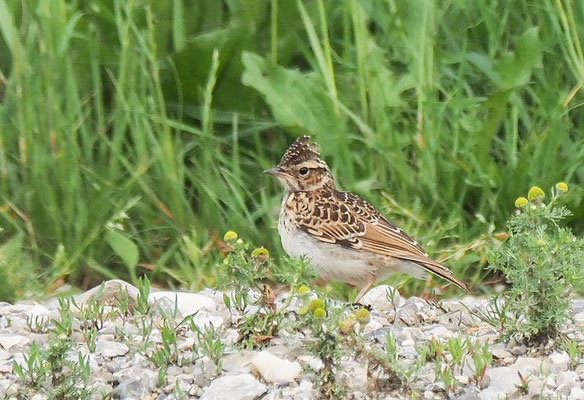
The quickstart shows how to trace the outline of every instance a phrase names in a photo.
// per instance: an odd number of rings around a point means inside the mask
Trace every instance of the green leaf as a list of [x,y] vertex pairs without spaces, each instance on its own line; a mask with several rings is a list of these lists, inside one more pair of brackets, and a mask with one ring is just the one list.
[[118,231],[114,230],[108,230],[106,233],[105,238],[107,242],[113,250],[122,260],[126,265],[130,271],[134,270],[138,262],[139,254],[139,250],[135,243],[126,236]]
[[23,244],[24,234],[20,233],[17,233],[0,246],[0,266],[4,267],[10,263],[15,261],[22,254],[23,250]]
[[15,41],[17,37],[17,32],[13,23],[12,15],[7,5],[5,0],[0,0],[0,33],[4,36],[4,40],[12,55],[14,51]]
[[185,43],[185,39],[184,14],[184,6],[182,0],[174,0],[173,3],[172,28],[173,35],[172,36],[174,44],[174,50],[178,52],[184,49]]
[[527,30],[516,40],[515,51],[506,54],[495,64],[495,69],[499,75],[499,87],[503,90],[508,90],[529,83],[532,73],[535,68],[541,67],[542,63],[542,45],[539,36],[539,28],[535,27]]
[[242,78],[243,84],[252,87],[262,94],[270,107],[274,118],[282,125],[290,129],[305,133],[323,133],[343,130],[344,126],[342,118],[336,116],[333,102],[326,91],[323,82],[314,74],[304,74],[298,71],[288,69],[275,65],[258,55],[250,52],[243,52],[242,59],[245,68]]

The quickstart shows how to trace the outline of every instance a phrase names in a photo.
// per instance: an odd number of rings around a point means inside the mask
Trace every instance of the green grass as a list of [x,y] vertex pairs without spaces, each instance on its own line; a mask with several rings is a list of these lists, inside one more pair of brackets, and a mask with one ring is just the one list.
[[[458,275],[482,290],[484,250],[493,241],[493,228],[503,230],[515,198],[535,183],[546,188],[563,179],[573,188],[566,200],[575,214],[572,227],[583,232],[584,120],[581,88],[584,83],[584,4],[574,0],[510,1],[450,1],[312,0],[157,2],[145,0],[26,1],[0,0],[0,227],[0,243],[22,242],[21,258],[39,275],[42,286],[66,274],[71,282],[86,286],[106,277],[120,276],[135,282],[145,272],[158,282],[195,288],[221,283],[222,272],[216,269],[217,251],[206,251],[213,231],[236,230],[240,235],[281,255],[275,224],[281,189],[260,171],[274,165],[295,136],[309,132],[314,137],[342,187],[357,192],[379,206],[391,208],[390,217],[420,239],[433,255],[458,253],[447,262]],[[32,279],[24,279],[15,285],[24,291]],[[1,266],[16,262],[0,253]]]

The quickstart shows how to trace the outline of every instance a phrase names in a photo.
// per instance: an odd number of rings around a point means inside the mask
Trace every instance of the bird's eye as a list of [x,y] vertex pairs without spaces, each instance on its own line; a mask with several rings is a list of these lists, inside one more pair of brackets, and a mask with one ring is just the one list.
[[307,167],[303,167],[299,169],[299,174],[302,176],[306,176],[308,174],[309,170]]

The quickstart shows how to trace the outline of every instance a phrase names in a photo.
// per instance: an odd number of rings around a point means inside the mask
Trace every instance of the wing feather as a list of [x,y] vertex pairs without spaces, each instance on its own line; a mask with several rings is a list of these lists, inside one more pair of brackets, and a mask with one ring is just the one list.
[[429,257],[419,244],[398,227],[390,222],[371,205],[354,194],[333,190],[324,196],[308,192],[301,192],[297,194],[296,202],[298,206],[295,211],[298,227],[318,240],[329,243],[335,243],[351,249],[368,251],[381,255],[413,262],[427,270],[455,284],[463,289],[468,290],[465,284],[453,276],[450,270],[446,267]]

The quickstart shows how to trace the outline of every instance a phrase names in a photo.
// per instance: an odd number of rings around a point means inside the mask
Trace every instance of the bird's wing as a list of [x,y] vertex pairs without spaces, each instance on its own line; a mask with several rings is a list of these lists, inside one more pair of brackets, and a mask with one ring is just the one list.
[[468,290],[465,284],[454,277],[449,269],[436,261],[430,258],[420,245],[400,228],[393,224],[384,217],[371,205],[356,195],[346,192],[332,191],[323,195],[315,196],[306,191],[297,195],[296,222],[299,228],[316,239],[324,242],[337,244],[351,249],[366,251],[416,263],[425,269],[455,284],[463,289]]

